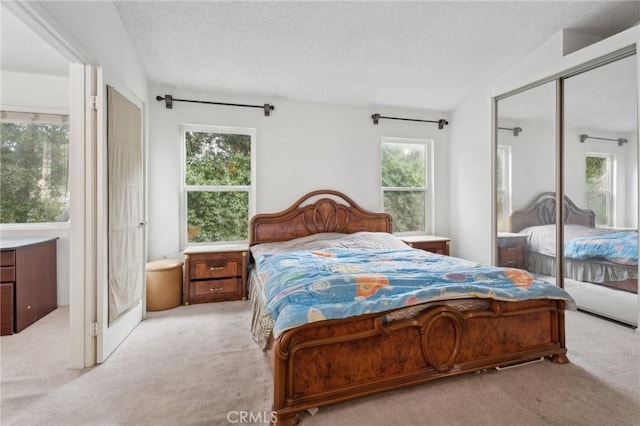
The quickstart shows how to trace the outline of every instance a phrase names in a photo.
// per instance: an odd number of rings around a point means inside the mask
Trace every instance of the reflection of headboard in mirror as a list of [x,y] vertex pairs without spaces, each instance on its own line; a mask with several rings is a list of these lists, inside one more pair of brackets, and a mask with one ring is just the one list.
[[[540,225],[554,224],[556,216],[556,196],[555,192],[546,192],[541,194],[534,200],[530,206],[520,210],[513,211],[511,215],[511,232],[518,232],[526,227]],[[564,199],[564,223],[581,225],[591,227],[595,227],[595,214],[593,210],[579,209],[565,194]]]

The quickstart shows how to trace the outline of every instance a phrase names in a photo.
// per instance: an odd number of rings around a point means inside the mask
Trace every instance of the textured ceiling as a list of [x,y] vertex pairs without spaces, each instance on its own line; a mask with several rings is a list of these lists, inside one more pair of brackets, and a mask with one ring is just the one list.
[[467,2],[257,2],[123,1],[114,4],[152,82],[174,87],[350,104],[428,108],[436,110],[449,110],[564,28],[604,37],[617,33],[640,21],[640,2],[621,1],[554,2]]
[[[450,110],[467,96],[498,75],[563,28],[604,37],[617,33],[640,21],[640,1],[570,2],[254,2],[125,1],[114,4],[152,82],[172,87],[372,106],[395,106]],[[2,6],[0,59],[3,70],[68,76],[68,62]]]

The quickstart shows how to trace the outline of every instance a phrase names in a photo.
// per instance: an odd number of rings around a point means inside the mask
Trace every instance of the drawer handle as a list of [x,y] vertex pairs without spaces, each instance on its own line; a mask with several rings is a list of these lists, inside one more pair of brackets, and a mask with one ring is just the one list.
[[209,270],[212,271],[219,271],[224,269],[224,266],[220,266],[218,267],[209,267]]
[[209,290],[211,292],[220,292],[224,290],[224,287],[219,287],[213,288],[215,287],[210,287]]

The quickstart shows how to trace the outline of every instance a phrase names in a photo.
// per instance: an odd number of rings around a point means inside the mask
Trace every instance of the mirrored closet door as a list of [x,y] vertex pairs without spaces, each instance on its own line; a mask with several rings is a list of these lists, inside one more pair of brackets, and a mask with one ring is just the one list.
[[580,220],[564,222],[564,287],[572,296],[580,309],[630,325],[637,325],[638,311],[638,196],[637,85],[636,56],[632,55],[564,79],[564,123],[563,136],[564,148],[563,177],[564,193],[570,210],[575,207],[575,216]]
[[[556,113],[555,104],[556,82],[552,81],[499,100],[496,106],[497,127],[496,138],[496,208],[497,230],[496,265],[519,268],[544,275],[554,280],[556,240],[555,231],[556,151]],[[539,238],[528,237],[532,232],[547,233]],[[533,247],[535,241],[539,246]]]
[[494,105],[496,247],[494,259],[497,265],[525,269],[544,279],[564,287],[574,298],[580,310],[632,326],[638,324],[638,162],[637,59],[634,51],[627,51],[605,61],[598,60],[551,79],[496,97]]

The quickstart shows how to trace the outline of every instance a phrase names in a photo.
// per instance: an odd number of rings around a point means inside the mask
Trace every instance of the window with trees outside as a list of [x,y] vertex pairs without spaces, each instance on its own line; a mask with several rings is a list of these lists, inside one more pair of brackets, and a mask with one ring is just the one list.
[[249,129],[203,126],[189,126],[183,125],[181,129],[182,149],[182,172],[184,185],[181,203],[181,228],[183,232],[183,245],[204,243],[247,241],[249,221],[254,209],[255,189],[255,129]]
[[381,187],[384,211],[392,216],[394,233],[431,233],[432,193],[431,189],[432,163],[432,140],[395,138],[382,138],[381,151]]
[[69,221],[69,189],[68,182],[69,160],[69,128],[67,115],[2,111],[0,121],[0,216],[2,224],[60,223]]
[[603,153],[587,153],[586,160],[586,207],[595,212],[597,226],[612,226],[613,212],[613,191],[615,158],[613,154]]
[[509,225],[508,220],[511,210],[511,147],[507,145],[498,145],[497,150],[496,179],[496,209],[497,231],[505,231],[509,230]]

